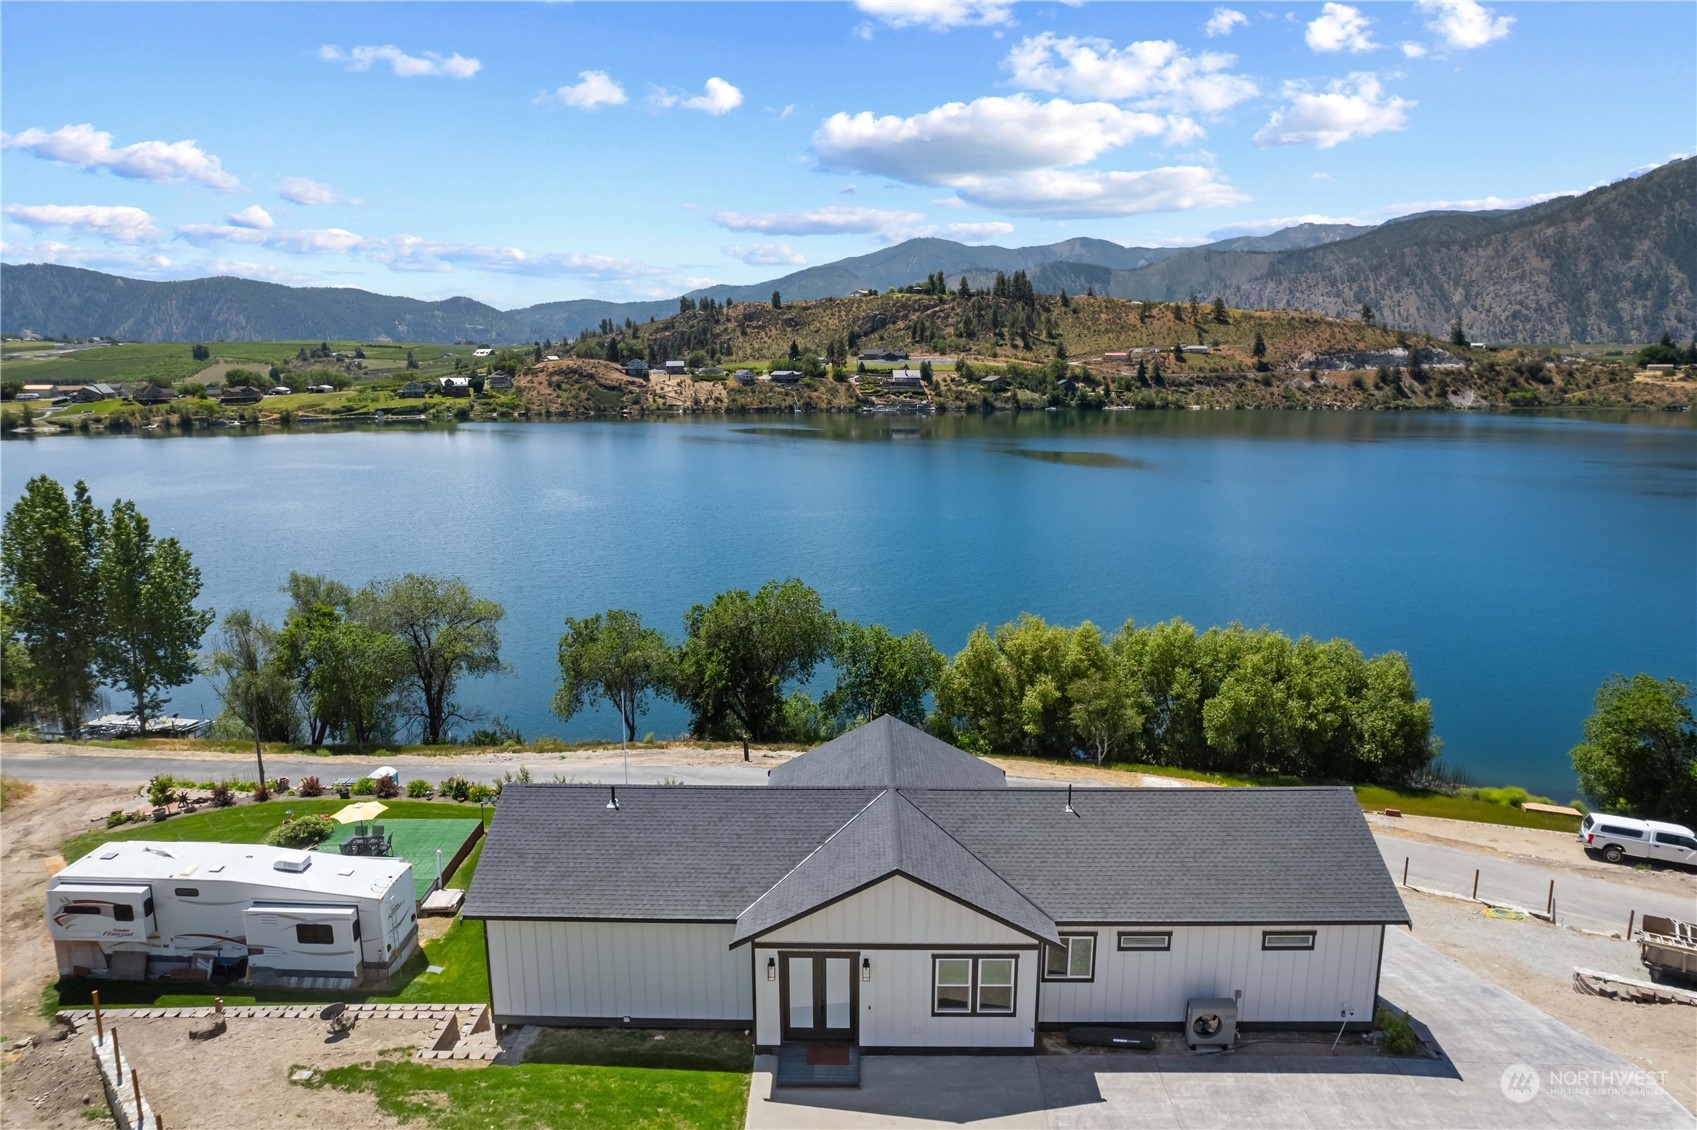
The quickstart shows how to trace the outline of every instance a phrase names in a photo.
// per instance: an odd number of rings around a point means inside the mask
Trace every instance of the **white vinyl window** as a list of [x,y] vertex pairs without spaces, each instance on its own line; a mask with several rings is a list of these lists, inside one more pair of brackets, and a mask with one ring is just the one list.
[[1262,937],[1262,950],[1313,950],[1315,942],[1315,933],[1311,931],[1265,931]]
[[1122,951],[1166,951],[1171,949],[1171,932],[1136,932],[1122,931],[1117,934],[1117,948]]
[[1014,1009],[1014,992],[1015,962],[1010,958],[980,958],[978,962],[977,1012],[982,1013],[1012,1013]]
[[1047,946],[1045,952],[1044,980],[1092,980],[1094,972],[1094,951],[1096,939],[1094,934],[1061,935],[1062,946]]
[[969,958],[938,958],[935,963],[934,1011],[938,1013],[970,1013],[972,1009],[972,973],[973,961]]

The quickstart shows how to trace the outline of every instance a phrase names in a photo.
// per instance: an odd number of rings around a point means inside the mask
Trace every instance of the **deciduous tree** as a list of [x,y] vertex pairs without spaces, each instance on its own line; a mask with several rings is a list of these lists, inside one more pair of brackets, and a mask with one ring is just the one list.
[[477,597],[462,580],[410,573],[366,585],[354,598],[355,619],[370,627],[397,637],[406,649],[408,664],[407,684],[409,713],[419,722],[425,742],[441,743],[454,721],[470,719],[453,697],[460,679],[501,671],[499,624],[505,613],[499,603]]
[[822,700],[822,712],[840,732],[887,714],[914,725],[922,724],[926,714],[925,700],[941,674],[946,661],[923,632],[916,631],[897,637],[882,625],[864,625],[851,621],[840,621],[831,647],[831,658],[837,670],[837,682]]
[[1584,740],[1569,753],[1583,793],[1601,807],[1644,817],[1668,819],[1688,825],[1697,818],[1697,723],[1693,717],[1691,685],[1672,679],[1659,679],[1640,672],[1629,679],[1616,675],[1604,683],[1596,694],[1594,711],[1584,722]]
[[263,742],[268,739],[289,741],[293,736],[293,708],[289,681],[278,659],[278,632],[247,609],[238,609],[224,616],[218,638],[207,658],[204,669],[227,711],[246,726],[253,740],[259,781],[267,781],[263,760]]
[[593,696],[606,699],[619,712],[626,740],[634,741],[639,720],[651,695],[669,693],[673,680],[673,652],[659,631],[643,627],[637,613],[615,609],[583,619],[566,619],[566,630],[559,642],[560,685],[551,703],[555,713],[565,720],[575,716]]

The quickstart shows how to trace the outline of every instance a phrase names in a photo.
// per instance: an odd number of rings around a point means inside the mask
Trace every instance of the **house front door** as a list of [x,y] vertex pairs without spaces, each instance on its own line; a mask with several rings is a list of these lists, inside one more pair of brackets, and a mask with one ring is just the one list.
[[859,956],[854,953],[786,953],[781,956],[780,1001],[784,1041],[853,1041],[857,1035],[858,983],[854,974]]

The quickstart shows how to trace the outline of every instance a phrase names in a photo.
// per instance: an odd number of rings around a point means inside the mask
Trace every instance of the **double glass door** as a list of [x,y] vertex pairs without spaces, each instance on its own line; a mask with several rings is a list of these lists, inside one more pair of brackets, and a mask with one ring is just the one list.
[[784,1040],[851,1040],[855,1037],[858,994],[854,973],[857,955],[852,953],[787,954],[781,956],[780,1004],[783,1016],[783,1036]]

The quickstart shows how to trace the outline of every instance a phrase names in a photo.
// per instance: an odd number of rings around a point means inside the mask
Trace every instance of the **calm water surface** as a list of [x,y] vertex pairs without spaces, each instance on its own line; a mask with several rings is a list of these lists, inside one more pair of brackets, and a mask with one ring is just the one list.
[[[971,628],[1031,611],[1053,620],[1241,622],[1406,652],[1451,760],[1482,782],[1515,781],[1566,800],[1575,792],[1567,758],[1598,682],[1614,671],[1697,678],[1697,445],[1690,427],[1658,417],[1565,419],[1500,416],[1185,412],[916,418],[777,417],[741,420],[489,425],[184,438],[58,437],[0,446],[7,507],[34,473],[87,482],[102,504],[123,496],[193,551],[216,609],[250,606],[278,618],[287,602],[277,590],[290,570],[321,572],[353,583],[405,569],[457,574],[507,607],[503,651],[512,673],[469,685],[462,697],[531,735],[614,736],[610,711],[561,722],[548,712],[562,617],[626,606],[676,636],[686,607],[723,589],[799,575],[845,615],[928,632],[944,651],[958,650]],[[196,684],[177,693],[175,708],[200,715],[217,709],[211,690]],[[644,728],[677,734],[688,722],[681,708],[659,703]]]

